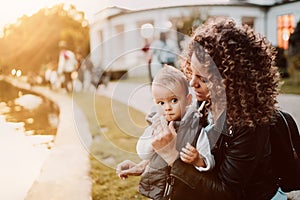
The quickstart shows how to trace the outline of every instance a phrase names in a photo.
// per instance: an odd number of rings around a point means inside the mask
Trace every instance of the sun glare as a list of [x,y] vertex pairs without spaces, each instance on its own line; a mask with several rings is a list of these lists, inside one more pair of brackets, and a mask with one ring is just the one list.
[[71,4],[75,5],[76,9],[85,12],[85,16],[89,22],[93,19],[93,14],[102,9],[106,4],[106,0],[96,1],[74,0],[37,0],[39,1],[33,0],[28,0],[24,1],[20,0],[10,0],[1,5],[0,10],[0,37],[4,36],[3,35],[3,29],[5,25],[12,24],[16,23],[18,19],[24,15],[30,16],[38,11],[43,8],[47,7],[51,7],[57,4],[61,3],[65,3],[68,8]]

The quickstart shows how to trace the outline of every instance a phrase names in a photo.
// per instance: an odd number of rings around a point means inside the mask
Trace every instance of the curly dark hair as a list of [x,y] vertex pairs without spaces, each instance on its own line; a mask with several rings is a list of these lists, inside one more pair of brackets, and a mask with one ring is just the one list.
[[[209,82],[208,86],[211,94],[211,98],[226,98],[227,122],[234,126],[249,126],[251,127],[265,123],[273,122],[276,109],[279,82],[280,76],[275,62],[276,50],[267,39],[263,36],[254,32],[254,30],[248,26],[237,26],[235,22],[231,19],[219,18],[214,18],[208,20],[197,28],[192,35],[188,46],[183,52],[181,60],[181,67],[184,72],[188,71],[191,61],[192,56],[194,53],[201,64],[211,75],[207,77]],[[220,83],[226,86],[223,93],[219,88]],[[215,69],[220,75],[220,81],[215,77]]]

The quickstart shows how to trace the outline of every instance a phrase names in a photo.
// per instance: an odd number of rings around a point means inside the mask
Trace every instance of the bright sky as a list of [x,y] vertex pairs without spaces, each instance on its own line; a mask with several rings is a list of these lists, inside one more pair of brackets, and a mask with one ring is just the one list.
[[[71,4],[75,5],[78,10],[84,11],[89,22],[92,22],[94,14],[102,9],[107,6],[117,5],[124,8],[135,9],[141,7],[147,7],[149,4],[158,6],[162,5],[178,3],[184,4],[193,3],[195,2],[195,0],[185,0],[184,3],[182,1],[166,0],[120,0],[10,0],[6,1],[1,1],[0,10],[0,33],[2,28],[5,24],[15,23],[17,19],[25,14],[29,16],[35,13],[40,9],[46,7],[50,7],[56,4],[61,3]],[[270,3],[274,2],[274,0],[247,0],[253,2],[259,2],[263,4],[267,2]],[[208,2],[221,1],[230,1],[228,0],[202,0],[202,1]],[[196,1],[200,3],[201,0]]]
[[24,15],[24,14],[29,16],[37,12],[42,8],[47,7],[51,7],[56,4],[61,3],[71,4],[75,5],[77,10],[84,11],[87,19],[88,19],[90,23],[93,19],[93,15],[97,12],[103,8],[104,8],[107,3],[107,0],[11,0],[7,1],[1,1],[0,12],[0,30],[2,30],[3,26],[6,24],[15,23],[18,18]]

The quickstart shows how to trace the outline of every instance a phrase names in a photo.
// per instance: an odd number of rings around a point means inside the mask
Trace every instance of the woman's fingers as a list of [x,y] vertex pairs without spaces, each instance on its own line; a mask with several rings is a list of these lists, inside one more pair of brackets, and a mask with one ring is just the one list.
[[184,147],[183,147],[181,151],[182,153],[190,157],[194,156],[193,155],[193,152],[192,152],[188,149]]
[[188,155],[183,152],[180,152],[180,157],[183,162],[190,163],[192,162],[192,158]]
[[183,147],[180,153],[180,157],[184,162],[191,163],[195,161],[198,155],[197,149],[188,143],[187,144],[185,147]]

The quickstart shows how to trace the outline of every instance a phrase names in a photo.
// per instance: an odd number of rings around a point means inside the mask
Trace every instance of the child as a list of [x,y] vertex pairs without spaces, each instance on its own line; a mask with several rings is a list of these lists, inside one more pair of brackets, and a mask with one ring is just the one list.
[[[139,192],[145,196],[154,199],[161,199],[165,190],[166,180],[168,177],[170,168],[167,162],[158,155],[152,148],[152,144],[151,144],[153,137],[157,137],[164,128],[175,128],[177,133],[176,148],[180,153],[180,158],[185,162],[193,165],[198,168],[199,171],[205,171],[209,170],[214,166],[214,162],[207,136],[199,124],[200,122],[199,112],[191,105],[192,99],[192,94],[189,93],[189,88],[188,83],[183,73],[179,70],[171,66],[164,66],[157,74],[154,79],[152,86],[152,95],[157,106],[157,110],[148,116],[147,120],[150,124],[146,129],[143,135],[139,138],[136,149],[141,159],[150,161],[143,174],[142,175],[139,185]],[[164,127],[156,127],[157,121],[163,121]],[[198,136],[197,149],[191,145]],[[197,167],[199,166],[203,166],[203,160],[205,160],[205,167]],[[205,102],[204,101],[199,110],[203,108]]]

